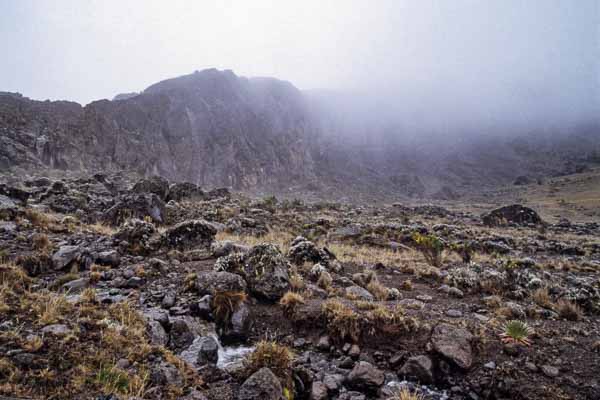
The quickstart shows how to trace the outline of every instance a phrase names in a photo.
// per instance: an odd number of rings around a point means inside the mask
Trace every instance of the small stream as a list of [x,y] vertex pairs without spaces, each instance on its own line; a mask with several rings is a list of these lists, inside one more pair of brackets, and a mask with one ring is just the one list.
[[223,346],[219,340],[218,335],[212,335],[218,344],[218,358],[217,367],[225,369],[242,361],[246,356],[254,350],[255,346],[245,346],[241,345],[237,346]]
[[[245,357],[245,356],[253,351],[255,347],[251,346],[238,345],[236,346],[223,346],[220,341],[217,335],[212,333],[207,336],[214,338],[218,346],[218,356],[217,367],[223,369],[239,364]],[[197,367],[197,357],[200,346],[204,337],[198,336],[190,346],[180,354],[181,358],[192,365]]]

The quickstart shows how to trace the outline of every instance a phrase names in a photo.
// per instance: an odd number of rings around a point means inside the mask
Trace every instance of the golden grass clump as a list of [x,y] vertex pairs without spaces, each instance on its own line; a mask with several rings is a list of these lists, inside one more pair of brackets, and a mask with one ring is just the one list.
[[231,319],[231,317],[241,304],[247,300],[247,293],[226,291],[227,292],[216,292],[213,297],[212,302],[212,310],[215,320],[219,323],[224,324],[228,324]]
[[349,340],[353,342],[359,342],[361,333],[360,324],[360,316],[353,310],[337,299],[330,299],[323,303],[321,307],[321,311],[327,322],[327,328],[330,336],[335,340],[342,342]]
[[291,290],[297,292],[303,290],[306,286],[304,279],[297,271],[293,270],[290,275],[290,277],[289,281]]
[[117,231],[115,228],[104,224],[98,223],[94,223],[96,224],[81,225],[83,226],[81,228],[83,232],[87,231],[101,235],[107,236],[111,236],[115,234]]
[[419,254],[413,250],[397,251],[387,248],[367,246],[359,246],[346,244],[330,243],[327,246],[336,256],[340,262],[352,262],[357,264],[366,265],[381,263],[384,265],[404,268],[410,264],[414,264]]
[[37,210],[31,208],[25,209],[25,217],[32,225],[41,229],[47,229],[53,220],[50,216]]
[[264,340],[257,343],[254,351],[245,359],[246,372],[248,376],[256,372],[262,368],[269,368],[280,380],[285,389],[289,390],[293,389],[292,370],[292,364],[294,356],[292,351],[287,347],[279,344],[273,341],[268,341]]
[[[4,305],[3,320],[10,320],[16,328],[0,332],[0,349],[19,349],[36,354],[36,368],[30,369],[17,368],[8,358],[0,354],[0,395],[24,398],[89,398],[104,394],[114,394],[124,398],[135,397],[143,398],[149,389],[156,391],[162,399],[175,399],[183,394],[183,389],[202,384],[198,374],[190,367],[186,368],[183,361],[152,345],[146,333],[146,323],[133,304],[122,302],[110,306],[96,302],[94,289],[86,289],[77,302],[66,301],[65,295],[43,289],[34,292],[37,287],[21,268],[4,263],[0,268],[0,304]],[[184,386],[177,388],[151,387],[150,372],[158,357],[175,366],[183,376]],[[68,330],[65,335],[48,333],[42,336],[22,334],[37,325],[42,326],[57,323],[66,324]],[[115,365],[119,359],[127,359],[136,368],[125,370],[119,368]]]
[[298,293],[293,292],[288,290],[280,300],[279,303],[283,310],[284,315],[288,318],[293,318],[295,314],[297,309],[300,305],[305,303],[304,297]]
[[566,319],[570,321],[580,321],[583,317],[583,311],[581,307],[575,303],[566,299],[562,299],[557,302],[556,306],[556,310],[561,318]]
[[331,288],[333,282],[333,278],[331,276],[327,271],[323,271],[319,276],[319,277],[317,281],[317,286],[321,288],[321,289],[328,290]]
[[239,235],[234,234],[223,231],[217,233],[215,240],[218,241],[225,241],[227,240],[243,244],[249,246],[255,246],[262,243],[272,243],[278,246],[284,254],[288,251],[290,243],[293,241],[294,237],[291,233],[285,231],[271,230],[265,235],[261,236]]
[[389,400],[425,400],[425,397],[420,393],[416,391],[412,391],[405,387],[393,396],[388,399]]
[[47,235],[43,233],[37,233],[32,236],[32,246],[34,250],[40,251],[48,249],[50,247],[50,243],[49,239]]
[[536,290],[532,293],[532,298],[535,303],[541,307],[549,309],[553,308],[554,304],[547,288],[540,288]]
[[384,301],[388,299],[389,295],[389,289],[378,281],[375,277],[373,280],[372,278],[369,284],[368,284],[366,289],[377,299],[381,301]]

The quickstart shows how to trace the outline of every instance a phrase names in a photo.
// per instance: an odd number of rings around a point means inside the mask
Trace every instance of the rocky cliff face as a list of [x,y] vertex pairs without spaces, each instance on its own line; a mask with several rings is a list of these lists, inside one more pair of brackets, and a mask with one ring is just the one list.
[[248,79],[239,77],[231,72],[211,69],[157,83],[138,95],[120,97],[114,101],[101,100],[82,107],[76,103],[33,101],[15,94],[0,94],[0,165],[4,168],[17,166],[71,169],[133,170],[143,174],[158,174],[173,180],[184,180],[207,186],[230,186],[237,189],[264,187],[280,187],[313,179],[315,166],[313,156],[317,132],[310,119],[302,94],[289,83],[273,79],[262,78]]

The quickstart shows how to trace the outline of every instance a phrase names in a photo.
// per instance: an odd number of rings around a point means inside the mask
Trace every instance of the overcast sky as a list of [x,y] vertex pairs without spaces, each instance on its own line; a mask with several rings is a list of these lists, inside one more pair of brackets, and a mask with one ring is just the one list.
[[600,0],[448,0],[290,1],[276,0],[228,1],[72,0],[55,1],[0,0],[0,90],[17,91],[36,99],[67,99],[85,103],[122,92],[139,91],[159,80],[210,67],[230,69],[242,76],[272,76],[290,81],[301,89],[325,88],[406,94],[449,106],[455,101],[464,108],[484,102],[493,105],[485,109],[491,113],[516,97],[541,104],[544,113],[562,112],[574,117],[598,112],[600,73]]

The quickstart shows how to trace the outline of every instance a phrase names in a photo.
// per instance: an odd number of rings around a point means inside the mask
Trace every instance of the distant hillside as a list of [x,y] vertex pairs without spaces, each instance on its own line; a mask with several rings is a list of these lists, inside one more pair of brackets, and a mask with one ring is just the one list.
[[342,106],[332,102],[336,96],[301,92],[288,82],[270,78],[245,78],[236,76],[233,72],[210,69],[156,83],[142,92],[117,95],[112,101],[100,100],[85,106],[66,101],[35,101],[14,93],[0,92],[0,169],[5,170],[17,167],[32,170],[47,168],[71,171],[126,170],[145,175],[157,174],[176,181],[189,181],[207,187],[227,186],[239,190],[289,194],[312,193],[317,197],[370,199],[387,198],[452,198],[468,192],[510,183],[518,176],[538,177],[572,172],[578,163],[594,161],[594,154],[600,154],[600,130],[597,125],[583,126],[568,135],[541,140],[537,135],[508,139],[484,134],[466,139],[450,138],[431,140],[412,133],[399,123],[393,123],[356,99],[346,97]]

